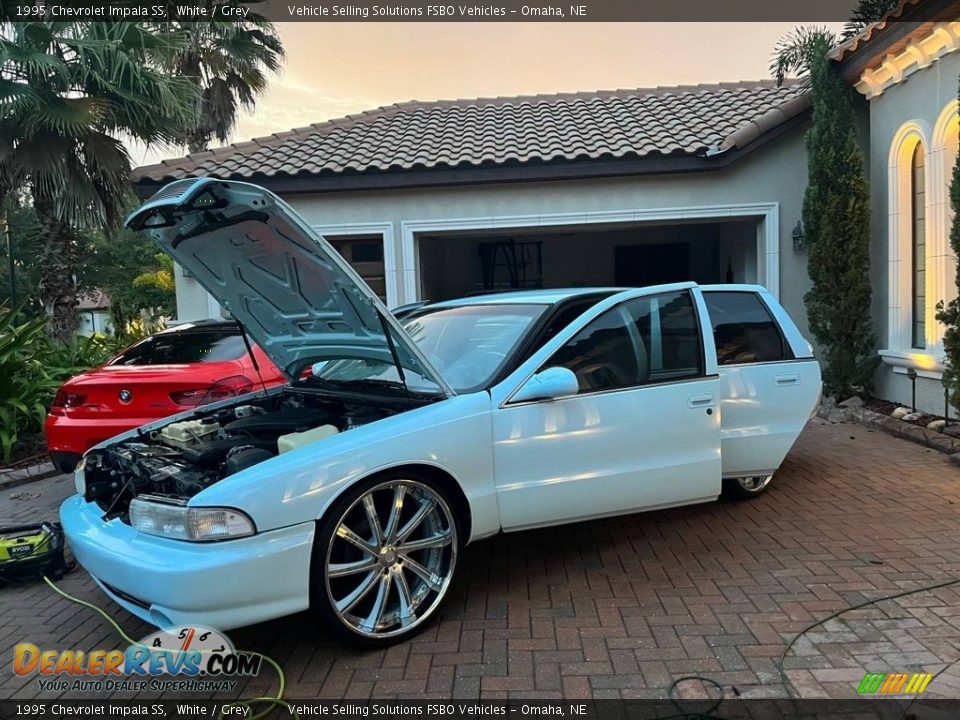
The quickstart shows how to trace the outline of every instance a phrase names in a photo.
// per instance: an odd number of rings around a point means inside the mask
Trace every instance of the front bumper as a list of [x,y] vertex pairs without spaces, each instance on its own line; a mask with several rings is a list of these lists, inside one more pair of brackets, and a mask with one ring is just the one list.
[[104,523],[101,508],[76,494],[65,501],[60,508],[61,521],[67,540],[76,559],[113,600],[135,615],[160,628],[192,623],[225,631],[308,609],[310,561],[315,524],[308,522],[239,539],[212,543],[192,543],[147,535],[116,519]]

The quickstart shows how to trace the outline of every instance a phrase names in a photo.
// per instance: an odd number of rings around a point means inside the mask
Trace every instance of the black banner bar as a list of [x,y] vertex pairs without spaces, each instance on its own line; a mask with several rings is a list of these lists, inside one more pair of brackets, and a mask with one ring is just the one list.
[[[10,21],[48,20],[101,21],[183,21],[242,20],[250,11],[276,22],[606,22],[685,21],[735,22],[754,21],[788,21],[809,23],[843,21],[850,17],[857,0],[803,0],[797,3],[778,0],[683,0],[679,2],[639,0],[458,0],[448,3],[443,0],[265,0],[245,3],[238,0],[184,0],[180,2],[156,0],[0,0],[3,19]],[[719,26],[717,32],[736,32],[736,28]]]
[[[960,700],[926,699],[919,697],[912,700],[903,698],[882,700],[772,699],[676,700],[582,701],[574,700],[493,702],[477,700],[422,701],[378,700],[351,701],[345,700],[290,699],[290,707],[303,720],[323,718],[400,720],[406,718],[449,720],[534,720],[542,718],[557,718],[563,720],[759,720],[902,720],[907,717],[917,720],[944,720],[960,717]],[[248,717],[254,712],[266,710],[267,706],[244,708],[228,701],[188,700],[69,700],[0,701],[0,717],[4,720],[26,719],[45,720],[68,718],[141,718]],[[292,717],[287,709],[278,709],[270,713],[271,718]]]

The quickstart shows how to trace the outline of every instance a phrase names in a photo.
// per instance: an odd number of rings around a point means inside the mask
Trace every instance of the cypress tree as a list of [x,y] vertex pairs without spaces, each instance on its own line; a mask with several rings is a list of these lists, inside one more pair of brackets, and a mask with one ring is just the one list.
[[[951,405],[960,410],[960,294],[947,304],[941,300],[937,306],[937,319],[946,326],[944,341],[945,364],[944,383],[949,391]],[[950,245],[956,257],[960,258],[960,157],[959,155],[953,169],[950,187],[950,203],[953,216],[950,232]],[[958,263],[954,280],[960,292],[960,263]],[[958,97],[960,97],[960,87],[958,87]]]
[[855,394],[870,394],[872,375],[879,361],[871,316],[871,290],[869,272],[869,194],[862,151],[858,143],[851,89],[844,81],[835,65],[825,57],[831,44],[825,39],[808,56],[813,107],[812,125],[806,137],[808,158],[808,184],[804,196],[802,213],[808,251],[808,273],[813,285],[805,297],[810,329],[822,351],[825,393],[842,399]]

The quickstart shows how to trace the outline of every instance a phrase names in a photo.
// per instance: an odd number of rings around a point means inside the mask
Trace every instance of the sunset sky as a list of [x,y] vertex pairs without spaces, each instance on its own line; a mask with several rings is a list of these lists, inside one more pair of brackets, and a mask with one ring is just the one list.
[[[775,41],[794,27],[791,23],[327,23],[302,22],[277,24],[288,55],[284,72],[272,81],[269,92],[260,99],[256,112],[243,117],[232,141],[241,141],[388,104],[414,99],[427,100],[719,82],[769,77],[768,64]],[[137,164],[181,155],[181,151],[133,150]]]

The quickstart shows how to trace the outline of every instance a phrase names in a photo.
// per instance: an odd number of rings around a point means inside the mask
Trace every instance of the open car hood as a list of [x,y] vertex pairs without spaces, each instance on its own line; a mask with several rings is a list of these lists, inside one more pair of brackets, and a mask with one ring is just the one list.
[[127,227],[147,233],[234,316],[271,359],[293,381],[312,363],[346,358],[376,360],[393,365],[395,352],[406,373],[416,372],[447,395],[454,393],[379,299],[334,248],[320,236],[285,202],[265,189],[252,184],[204,178],[174,181],[160,190],[126,220]]

